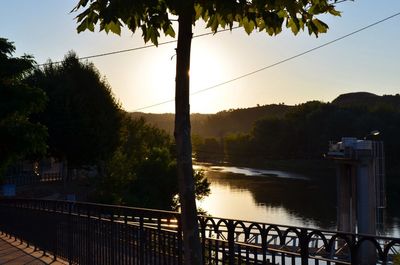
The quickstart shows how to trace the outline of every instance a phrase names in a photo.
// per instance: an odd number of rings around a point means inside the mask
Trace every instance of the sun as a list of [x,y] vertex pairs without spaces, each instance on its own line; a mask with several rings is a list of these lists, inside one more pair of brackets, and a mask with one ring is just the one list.
[[208,89],[224,81],[227,77],[225,69],[226,59],[225,61],[218,47],[212,44],[212,41],[200,41],[196,42],[194,41],[192,45],[190,77],[191,105],[191,112],[208,113],[213,113],[218,107],[219,96],[218,89]]

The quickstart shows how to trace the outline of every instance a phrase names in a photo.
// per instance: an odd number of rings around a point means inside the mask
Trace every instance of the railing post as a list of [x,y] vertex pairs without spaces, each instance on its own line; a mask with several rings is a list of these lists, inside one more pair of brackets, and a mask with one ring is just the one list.
[[87,214],[86,223],[86,258],[85,260],[87,264],[94,264],[94,262],[92,256],[92,237],[91,214],[90,207],[86,206],[86,216]]
[[229,220],[227,225],[228,231],[228,245],[229,265],[234,265],[235,263],[235,250],[234,233],[234,229],[235,229],[233,220]]
[[[202,257],[203,265],[209,264],[207,263],[206,254],[206,228],[205,219],[204,221],[203,217],[199,217],[200,226],[201,244],[202,248],[202,252],[203,258]],[[209,257],[208,257],[209,259],[211,258]]]
[[262,253],[262,263],[263,265],[267,265],[267,250],[268,246],[267,241],[267,236],[265,224],[263,224],[261,233],[261,237]]
[[68,203],[68,213],[67,222],[68,232],[67,236],[68,240],[68,260],[69,264],[72,264],[73,260],[73,227],[72,208],[72,204],[70,203]]
[[181,215],[179,215],[177,216],[178,226],[178,232],[177,236],[178,244],[178,265],[182,265],[183,263],[183,244],[182,239],[183,241],[182,226],[181,219]]
[[308,265],[309,255],[309,249],[307,237],[307,230],[303,228],[301,228],[300,231],[300,236],[299,241],[301,256],[301,264],[304,265]]
[[140,265],[144,265],[144,258],[145,242],[144,225],[144,221],[142,216],[140,216],[139,223],[140,221],[139,228],[139,245],[140,249],[139,250],[139,263]]

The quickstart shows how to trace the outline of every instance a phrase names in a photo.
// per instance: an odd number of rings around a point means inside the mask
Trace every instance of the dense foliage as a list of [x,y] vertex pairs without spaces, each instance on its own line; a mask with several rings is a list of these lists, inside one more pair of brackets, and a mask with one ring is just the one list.
[[46,101],[46,97],[43,91],[37,87],[28,85],[25,81],[25,77],[33,70],[35,63],[32,56],[26,55],[19,57],[11,57],[15,50],[15,46],[6,39],[0,37],[0,176],[9,164],[16,161],[16,160],[45,153],[47,147],[46,142],[47,132],[46,127],[37,122],[32,121],[31,116],[43,110]]
[[[248,133],[252,128],[255,121],[261,117],[282,117],[293,107],[283,104],[273,104],[247,108],[224,110],[214,114],[201,114],[197,113],[191,114],[191,128],[194,136],[198,135],[202,138],[220,138],[230,133]],[[135,118],[143,117],[150,123],[168,132],[172,135],[174,130],[174,115],[167,113],[162,114],[134,112],[129,114]]]
[[232,133],[224,135],[223,138],[205,139],[196,139],[194,149],[199,160],[213,159],[218,156],[220,160],[225,160],[235,163],[261,162],[270,159],[317,159],[327,152],[329,141],[340,141],[342,136],[350,136],[362,139],[373,130],[381,131],[379,138],[385,142],[386,158],[389,168],[394,167],[400,163],[400,110],[400,95],[390,96],[376,97],[374,101],[364,102],[360,100],[350,102],[348,97],[340,97],[332,103],[324,103],[316,101],[309,102],[293,107],[286,115],[279,117],[269,116],[265,118],[261,118],[255,122],[252,130],[247,133]]
[[[28,78],[30,84],[42,87],[46,93],[49,99],[44,112],[35,117],[49,128],[49,150],[48,155],[67,161],[69,168],[78,168],[88,165],[96,165],[100,177],[93,181],[97,183],[94,194],[91,199],[99,202],[165,209],[171,209],[174,203],[173,199],[178,191],[176,162],[172,155],[173,147],[170,137],[167,133],[160,129],[147,125],[143,119],[136,120],[126,117],[113,95],[110,87],[100,74],[93,64],[80,61],[74,53],[69,53],[61,64],[48,64],[42,69],[37,69]],[[200,196],[207,194],[207,189],[202,188],[202,184],[209,183],[202,177],[198,183]]]
[[78,32],[88,29],[94,31],[96,23],[100,23],[100,30],[109,31],[117,34],[121,34],[121,27],[126,26],[134,33],[141,28],[143,39],[157,44],[161,32],[168,36],[175,37],[175,31],[172,23],[175,16],[180,16],[190,8],[193,15],[189,14],[192,24],[201,19],[205,21],[208,28],[217,33],[218,27],[227,28],[232,28],[236,22],[249,34],[254,30],[263,31],[270,35],[279,34],[284,26],[291,29],[295,35],[301,30],[308,29],[309,33],[317,35],[322,32],[326,32],[329,26],[317,18],[318,14],[328,13],[336,16],[340,14],[333,4],[338,1],[325,0],[317,1],[306,0],[298,1],[278,1],[264,0],[242,1],[231,0],[227,1],[211,1],[195,0],[184,2],[177,0],[167,0],[151,1],[147,0],[133,1],[114,0],[108,1],[80,0],[74,10],[86,9],[78,15]]
[[[144,119],[132,119],[126,116],[120,131],[120,144],[110,160],[106,163],[106,173],[98,185],[94,199],[101,202],[161,209],[170,209],[177,206],[174,198],[178,192],[178,184],[176,162],[173,155],[174,151],[174,146],[169,135],[164,131],[147,124]],[[196,172],[196,194],[198,198],[208,195],[210,191],[208,181],[204,177],[201,172]]]
[[49,63],[42,69],[38,69],[29,77],[29,81],[32,85],[40,87],[45,91],[49,99],[45,109],[37,118],[42,123],[47,126],[49,133],[49,155],[58,158],[68,160],[70,167],[79,167],[83,165],[90,165],[97,164],[109,158],[117,146],[119,140],[118,136],[121,120],[121,111],[119,105],[114,97],[108,84],[101,76],[93,64],[80,62],[74,53],[69,53],[60,65]]

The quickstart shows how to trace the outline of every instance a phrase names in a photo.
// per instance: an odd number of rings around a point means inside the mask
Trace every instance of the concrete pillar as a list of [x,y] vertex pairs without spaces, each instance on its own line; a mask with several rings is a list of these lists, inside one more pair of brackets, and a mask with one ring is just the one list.
[[376,201],[375,184],[371,164],[367,159],[365,159],[359,163],[357,170],[357,207],[358,211],[357,214],[358,218],[357,223],[358,229],[358,233],[363,234],[367,234],[376,235]]
[[355,233],[357,208],[356,201],[356,165],[349,163],[338,163],[336,168],[337,170],[337,218],[338,230],[341,231]]
[[349,165],[343,163],[337,164],[337,223],[339,231],[350,232],[353,230],[351,224],[352,224],[351,207],[351,178],[349,170]]
[[[357,167],[357,225],[359,234],[365,234],[376,235],[376,201],[375,186],[374,175],[372,171],[372,163],[367,159],[362,159]],[[376,264],[376,252],[375,248],[373,244],[367,241],[366,241],[360,246],[358,255],[359,263],[357,264],[367,265],[371,265]]]

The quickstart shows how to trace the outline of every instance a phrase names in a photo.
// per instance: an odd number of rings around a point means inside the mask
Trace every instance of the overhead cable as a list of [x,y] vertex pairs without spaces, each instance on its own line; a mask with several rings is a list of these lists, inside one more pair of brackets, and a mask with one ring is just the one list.
[[[113,51],[109,52],[92,55],[77,58],[79,59],[77,60],[85,60],[90,59],[107,56],[112,55],[129,52],[141,50],[153,47],[156,47],[155,43],[150,45],[142,46],[138,47],[120,50]],[[217,33],[211,32],[206,32],[208,33],[198,34],[193,36],[193,38],[197,38],[209,35],[215,34]],[[41,67],[51,64],[58,64],[63,62],[61,61],[55,61],[57,62],[43,63],[36,66]],[[169,40],[171,41],[167,41],[159,43],[158,46],[160,46],[177,42],[177,40]],[[232,29],[223,29],[216,32],[221,32],[229,31],[232,30],[237,29],[240,27],[232,27]]]
[[[292,56],[269,65],[247,73],[236,77],[226,81],[210,86],[190,93],[190,95],[194,95],[216,88],[236,81],[255,74],[260,72],[274,67],[302,56],[322,48],[339,41],[358,33],[368,29],[377,25],[393,18],[400,15],[400,12],[399,12],[380,20],[344,35],[333,40],[325,43]],[[154,107],[175,101],[175,99],[170,99],[165,101],[157,103],[143,107],[132,110],[137,111],[146,109]]]

